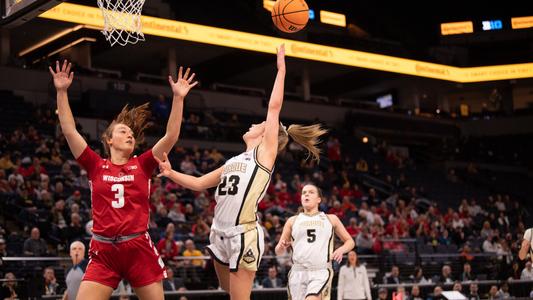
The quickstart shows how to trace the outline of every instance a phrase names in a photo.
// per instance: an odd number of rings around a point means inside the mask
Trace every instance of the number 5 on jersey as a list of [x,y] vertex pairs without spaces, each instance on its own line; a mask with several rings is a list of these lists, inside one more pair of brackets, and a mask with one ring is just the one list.
[[124,194],[124,185],[122,184],[114,184],[111,186],[111,190],[116,193],[114,194],[116,200],[113,200],[111,203],[113,208],[121,208],[123,207],[125,203]]

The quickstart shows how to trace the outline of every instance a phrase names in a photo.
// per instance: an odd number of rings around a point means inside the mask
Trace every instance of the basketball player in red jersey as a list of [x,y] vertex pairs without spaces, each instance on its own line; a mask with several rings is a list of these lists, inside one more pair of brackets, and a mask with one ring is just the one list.
[[73,79],[72,65],[65,60],[62,65],[57,61],[55,68],[49,67],[57,92],[57,102],[60,125],[72,153],[79,163],[87,172],[91,183],[93,218],[93,236],[90,246],[90,260],[78,293],[77,299],[108,299],[123,277],[129,281],[140,299],[164,299],[161,280],[166,277],[162,260],[146,231],[149,219],[149,192],[151,175],[158,164],[155,158],[163,158],[163,153],[169,151],[178,140],[182,118],[184,97],[197,82],[192,83],[195,74],[189,75],[189,69],[183,74],[180,66],[178,79],[175,83],[169,75],[169,80],[173,93],[173,101],[165,135],[150,149],[138,156],[132,156],[136,143],[141,143],[149,114],[147,104],[132,108],[124,107],[121,112],[109,126],[102,136],[102,141],[109,158],[103,159],[91,149],[76,129],[75,122],[68,101],[67,90]]

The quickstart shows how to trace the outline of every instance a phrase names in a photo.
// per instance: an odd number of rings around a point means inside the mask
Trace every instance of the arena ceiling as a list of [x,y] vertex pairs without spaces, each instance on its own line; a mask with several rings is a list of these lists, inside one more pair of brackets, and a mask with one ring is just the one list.
[[[438,2],[405,2],[355,1],[351,0],[319,1],[308,0],[309,6],[317,11],[321,9],[346,13],[348,22],[357,26],[357,31],[320,24],[317,20],[311,22],[303,33],[295,35],[283,34],[273,28],[268,12],[262,8],[262,0],[247,0],[215,1],[211,0],[177,1],[147,0],[145,13],[176,20],[286,38],[302,39],[315,43],[463,67],[515,63],[533,62],[533,29],[522,30],[518,33],[508,28],[499,32],[481,32],[475,35],[446,38],[440,36],[440,23],[467,20],[479,21],[533,15],[533,5],[523,1],[488,4],[474,4],[457,1]],[[178,63],[194,68],[204,86],[214,82],[270,89],[275,72],[275,59],[273,55],[179,40],[148,36],[146,41],[135,45],[110,47],[97,30],[83,29],[68,35],[63,39],[24,57],[27,63],[39,67],[42,63],[39,58],[57,48],[83,37],[96,39],[91,45],[91,65],[96,68],[121,70],[125,78],[133,78],[138,72],[157,75],[167,72],[167,62],[168,48],[176,49]],[[301,75],[304,68],[308,69],[313,94],[340,97],[350,97],[358,94],[359,89],[381,82],[410,76],[312,61],[288,58],[287,91],[297,91],[301,83]],[[11,49],[14,54],[51,35],[74,26],[70,23],[37,18],[11,30]],[[67,1],[88,5],[87,1]],[[169,8],[163,12],[160,8]]]

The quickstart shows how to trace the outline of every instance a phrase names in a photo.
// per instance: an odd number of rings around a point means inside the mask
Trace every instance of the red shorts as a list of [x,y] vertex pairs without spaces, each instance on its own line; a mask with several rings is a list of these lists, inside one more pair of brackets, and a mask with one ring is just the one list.
[[89,262],[83,280],[97,282],[115,289],[122,278],[126,279],[133,287],[142,287],[161,280],[167,277],[164,264],[150,238],[147,232],[130,240],[118,243],[110,243],[97,241],[92,239],[90,243],[89,258]]

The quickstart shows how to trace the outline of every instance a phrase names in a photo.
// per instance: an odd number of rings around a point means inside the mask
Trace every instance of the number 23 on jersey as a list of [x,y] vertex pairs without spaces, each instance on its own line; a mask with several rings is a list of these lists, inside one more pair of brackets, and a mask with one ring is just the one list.
[[227,195],[236,195],[238,192],[238,186],[240,179],[240,177],[236,175],[232,175],[228,177],[224,176],[221,182],[218,187],[218,194],[222,196]]

